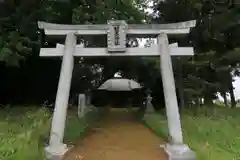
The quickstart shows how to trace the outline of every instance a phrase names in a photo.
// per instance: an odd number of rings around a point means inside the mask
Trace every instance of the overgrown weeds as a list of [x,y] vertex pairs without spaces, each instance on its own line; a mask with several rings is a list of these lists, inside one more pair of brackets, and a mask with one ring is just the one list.
[[[13,107],[10,106],[6,107],[2,107],[0,110],[0,160],[28,160],[32,159],[37,160],[45,160],[45,156],[44,147],[48,144],[49,134],[51,122],[51,112],[45,108],[34,106],[22,107],[24,106],[15,106]],[[97,111],[89,112],[85,118],[78,119],[77,113],[74,109],[68,112],[67,123],[65,131],[65,135],[64,140],[67,144],[71,145],[75,143],[78,138],[84,135],[87,129],[93,122],[96,117],[97,119]]]
[[[220,107],[221,108],[215,108],[214,114],[206,114],[207,112],[210,113],[213,111],[208,112],[207,108],[199,109],[197,115],[193,116],[194,115],[191,110],[184,110],[181,119],[184,137],[185,141],[192,149],[196,151],[197,155],[197,159],[202,160],[202,159],[207,160],[239,160],[240,158],[240,123],[240,109],[238,108],[233,109]],[[147,125],[149,127],[156,132],[158,136],[164,137],[166,138],[168,133],[166,117],[160,114],[153,114],[145,116],[144,121]]]

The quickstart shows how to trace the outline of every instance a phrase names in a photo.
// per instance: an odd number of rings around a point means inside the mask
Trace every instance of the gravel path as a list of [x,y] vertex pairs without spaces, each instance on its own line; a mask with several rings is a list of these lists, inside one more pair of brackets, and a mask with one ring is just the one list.
[[64,160],[167,160],[167,157],[163,150],[158,146],[164,143],[163,141],[148,129],[141,124],[136,120],[135,120],[133,115],[125,109],[112,109],[110,113],[96,125],[88,136],[84,140],[80,140],[74,148],[68,152]]

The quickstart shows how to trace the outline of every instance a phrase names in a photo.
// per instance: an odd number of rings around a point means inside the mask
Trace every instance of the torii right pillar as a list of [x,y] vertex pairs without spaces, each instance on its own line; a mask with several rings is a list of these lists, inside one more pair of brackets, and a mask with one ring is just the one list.
[[174,77],[171,58],[169,47],[168,37],[165,33],[161,33],[158,37],[158,43],[160,54],[161,71],[162,79],[164,94],[166,109],[168,125],[170,139],[171,139],[169,143],[165,146],[164,145],[164,149],[168,155],[169,159],[170,160],[195,160],[196,156],[194,152],[187,146],[189,145],[184,144],[181,126],[180,117],[177,99],[175,85]]

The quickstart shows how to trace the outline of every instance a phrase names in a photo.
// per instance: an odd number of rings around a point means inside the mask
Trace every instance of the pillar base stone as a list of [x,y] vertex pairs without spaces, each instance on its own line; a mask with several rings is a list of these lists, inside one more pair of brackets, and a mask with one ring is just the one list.
[[160,147],[164,148],[164,149],[168,156],[169,157],[168,160],[196,160],[196,156],[195,152],[190,149],[187,145],[183,144],[167,144],[163,146]]
[[62,144],[58,146],[49,146],[45,147],[46,156],[48,160],[62,160],[62,159],[64,155],[68,150],[68,148],[66,144]]

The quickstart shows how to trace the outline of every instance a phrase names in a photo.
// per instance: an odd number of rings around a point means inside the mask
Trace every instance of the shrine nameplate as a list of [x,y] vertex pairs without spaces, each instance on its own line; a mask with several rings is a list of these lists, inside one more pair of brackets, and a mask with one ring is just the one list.
[[126,33],[127,25],[125,21],[120,20],[114,21],[114,20],[112,21],[108,21],[108,29],[107,33],[108,45],[108,52],[125,52],[126,50]]

